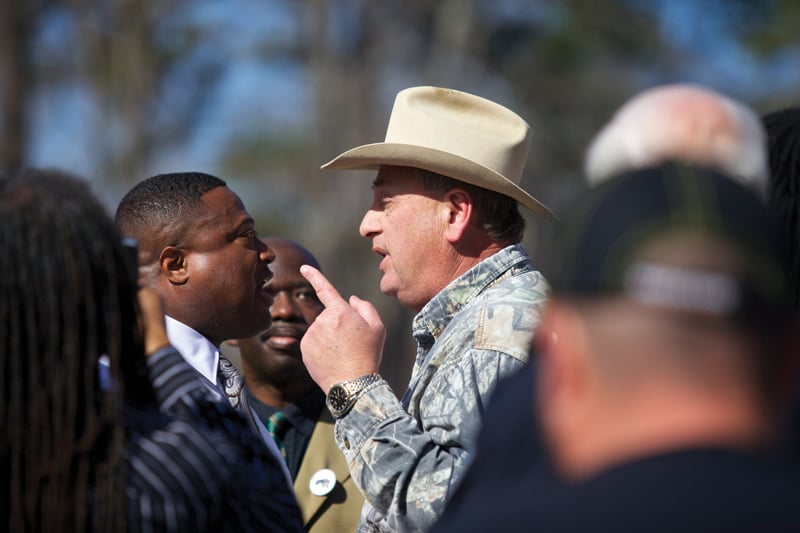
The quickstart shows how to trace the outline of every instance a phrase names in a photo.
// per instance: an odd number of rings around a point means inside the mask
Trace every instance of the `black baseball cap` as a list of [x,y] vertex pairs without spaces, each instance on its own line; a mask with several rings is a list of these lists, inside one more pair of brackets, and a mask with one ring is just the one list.
[[[785,249],[779,225],[762,200],[726,175],[711,169],[674,163],[624,173],[583,192],[562,212],[563,218],[557,229],[559,250],[557,266],[551,279],[554,297],[595,297],[624,295],[641,302],[672,309],[706,314],[739,316],[747,320],[769,319],[777,314],[788,316],[791,308]],[[723,243],[738,259],[729,268],[713,269],[654,261],[644,256],[643,249],[657,241],[669,238],[680,247],[682,236],[702,234],[713,242]]]

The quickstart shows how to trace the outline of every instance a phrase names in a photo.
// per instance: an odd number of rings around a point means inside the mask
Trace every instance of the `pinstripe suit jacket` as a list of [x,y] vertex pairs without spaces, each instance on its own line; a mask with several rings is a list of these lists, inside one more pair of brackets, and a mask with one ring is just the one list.
[[172,533],[202,531],[226,532],[257,531],[282,533],[301,530],[299,510],[275,460],[265,449],[262,442],[248,427],[246,422],[227,402],[218,400],[205,386],[196,372],[172,346],[150,355],[147,362],[161,412],[130,407],[126,411],[126,457],[127,477],[125,490],[128,501],[128,530],[133,531],[168,531]]

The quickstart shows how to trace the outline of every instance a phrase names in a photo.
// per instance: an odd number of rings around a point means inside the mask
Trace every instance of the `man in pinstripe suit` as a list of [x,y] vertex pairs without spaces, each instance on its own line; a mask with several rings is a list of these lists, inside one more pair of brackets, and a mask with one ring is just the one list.
[[[251,336],[270,326],[271,320],[268,310],[273,298],[265,287],[272,275],[268,265],[275,256],[258,238],[253,220],[236,194],[219,178],[202,173],[188,172],[157,175],[138,184],[124,196],[117,210],[116,222],[121,234],[137,239],[139,243],[139,281],[142,286],[153,289],[163,298],[166,309],[166,326],[170,342],[194,370],[196,377],[219,402],[227,401],[241,413],[271,455],[273,467],[283,472],[285,481],[283,489],[291,495],[291,479],[274,443],[242,394],[243,382],[237,371],[218,349],[225,339]],[[287,512],[295,513],[298,509],[292,495]]]

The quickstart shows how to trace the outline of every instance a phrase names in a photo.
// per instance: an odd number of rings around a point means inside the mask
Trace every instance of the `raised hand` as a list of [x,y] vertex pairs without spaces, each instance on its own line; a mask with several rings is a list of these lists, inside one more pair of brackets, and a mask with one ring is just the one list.
[[372,304],[355,296],[346,301],[320,271],[305,264],[299,271],[309,281],[325,308],[308,329],[301,342],[303,360],[311,376],[324,392],[328,391],[332,385],[338,382],[355,379],[363,375],[378,371],[380,365],[385,337],[385,328],[377,311]]
[[138,299],[141,312],[141,321],[144,335],[145,347],[145,354],[149,356],[170,343],[167,336],[165,320],[165,310],[163,301],[160,295],[151,289],[141,288],[138,292]]

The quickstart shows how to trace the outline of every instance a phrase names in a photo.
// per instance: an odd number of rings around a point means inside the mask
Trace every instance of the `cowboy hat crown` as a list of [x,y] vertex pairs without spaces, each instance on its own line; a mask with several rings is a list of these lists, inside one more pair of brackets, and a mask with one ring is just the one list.
[[320,168],[325,169],[376,169],[381,165],[407,166],[423,169],[508,196],[541,217],[550,220],[556,220],[555,215],[544,205],[519,187],[528,153],[531,135],[530,127],[519,115],[496,103],[474,95],[450,89],[425,86],[408,88],[398,93],[390,118],[384,142],[364,145],[346,151]]

